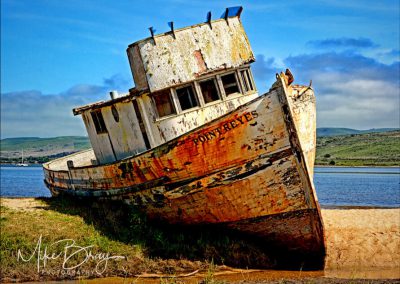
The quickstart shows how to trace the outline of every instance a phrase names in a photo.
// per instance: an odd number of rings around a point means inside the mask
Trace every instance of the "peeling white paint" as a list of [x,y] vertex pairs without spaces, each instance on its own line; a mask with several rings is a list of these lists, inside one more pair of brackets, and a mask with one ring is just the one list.
[[[140,41],[130,46],[127,51],[135,81],[137,88],[142,89],[149,87],[150,92],[152,92],[197,79],[201,75],[218,70],[238,67],[255,60],[250,45],[239,18],[228,18],[229,24],[224,19],[212,21],[212,28],[206,23],[175,31],[175,37],[170,33],[168,33],[156,36],[154,40],[150,38]],[[136,66],[131,62],[139,62]]]

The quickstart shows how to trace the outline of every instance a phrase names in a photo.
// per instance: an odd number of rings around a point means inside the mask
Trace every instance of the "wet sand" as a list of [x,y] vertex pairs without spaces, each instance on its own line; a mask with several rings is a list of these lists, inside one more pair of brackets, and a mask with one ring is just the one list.
[[[297,279],[295,283],[301,283],[306,279],[313,279],[314,283],[334,283],[338,282],[324,282],[330,279],[393,279],[398,279],[394,282],[400,279],[400,208],[392,209],[323,209],[322,214],[325,227],[327,252],[325,271],[305,272],[265,271],[245,270],[217,268],[213,277],[231,282],[250,283],[266,283],[263,281],[276,281],[280,279]],[[1,198],[1,205],[18,210],[35,210],[44,207],[43,203],[31,198]],[[188,277],[177,278],[187,283],[195,283],[207,276],[207,271],[199,271]],[[150,277],[143,275],[130,279],[137,283],[160,283],[160,276]],[[123,278],[108,278],[106,279],[96,279],[95,282],[84,280],[88,283],[126,283]]]

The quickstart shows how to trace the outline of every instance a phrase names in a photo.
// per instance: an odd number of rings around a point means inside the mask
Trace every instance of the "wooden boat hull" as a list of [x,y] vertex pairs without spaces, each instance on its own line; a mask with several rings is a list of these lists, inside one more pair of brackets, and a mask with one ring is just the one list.
[[[323,226],[319,207],[312,181],[313,161],[315,150],[312,143],[315,139],[315,123],[305,132],[298,133],[299,126],[310,126],[309,117],[301,112],[301,108],[313,108],[313,92],[308,88],[292,88],[288,86],[286,75],[280,74],[270,92],[213,121],[147,152],[115,163],[97,166],[77,166],[65,168],[66,160],[72,160],[77,165],[91,155],[79,154],[54,161],[44,165],[45,181],[53,195],[64,194],[87,197],[119,199],[143,209],[151,219],[162,220],[172,224],[217,224],[255,236],[297,263],[311,263],[316,268],[323,266],[325,253]],[[315,118],[315,110],[311,121]]]

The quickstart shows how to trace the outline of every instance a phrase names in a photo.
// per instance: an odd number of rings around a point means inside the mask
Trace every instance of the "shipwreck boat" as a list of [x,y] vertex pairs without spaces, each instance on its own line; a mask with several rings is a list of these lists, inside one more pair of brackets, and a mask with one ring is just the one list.
[[127,53],[135,85],[127,94],[110,93],[111,99],[76,108],[72,112],[82,117],[93,149],[66,156],[44,164],[45,183],[53,195],[69,195],[83,198],[118,199],[142,209],[149,218],[173,224],[216,224],[254,236],[277,251],[289,261],[318,269],[323,266],[325,253],[324,233],[320,210],[313,184],[313,175],[316,141],[316,121],[315,98],[311,86],[292,85],[293,78],[290,71],[276,75],[276,81],[266,94],[258,95],[250,67],[255,58],[240,20],[241,8],[226,9],[222,19],[212,20],[209,12],[207,22],[176,30],[170,22],[171,31],[156,36],[150,27],[151,37],[129,45]]

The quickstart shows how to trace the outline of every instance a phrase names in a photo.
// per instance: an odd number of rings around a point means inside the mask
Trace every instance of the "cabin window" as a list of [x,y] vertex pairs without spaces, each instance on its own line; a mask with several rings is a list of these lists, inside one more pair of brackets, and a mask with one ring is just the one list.
[[227,96],[235,93],[240,93],[238,83],[236,79],[235,73],[230,73],[232,74],[229,74],[221,76],[221,78],[225,92],[225,93]]
[[220,99],[218,92],[217,85],[215,79],[213,78],[214,79],[204,80],[206,81],[199,82],[200,87],[204,100],[204,101],[206,104]]
[[195,95],[195,93],[192,85],[181,88],[177,89],[176,88],[176,92],[181,108],[182,111],[185,110],[198,106],[199,104]]
[[91,115],[93,122],[94,123],[97,134],[107,133],[107,129],[105,125],[105,124],[101,110],[97,111],[95,111],[91,112]]
[[119,122],[119,114],[115,106],[113,105],[112,104],[111,111],[115,121],[118,122]]
[[241,70],[240,73],[243,84],[243,88],[245,92],[247,92],[253,90],[255,90],[254,89],[251,78],[250,71],[251,70],[247,69],[245,70]]
[[155,103],[159,118],[160,117],[162,117],[167,116],[172,114],[176,114],[176,111],[174,105],[172,101],[170,90],[169,89],[157,93],[153,95],[154,103]]

